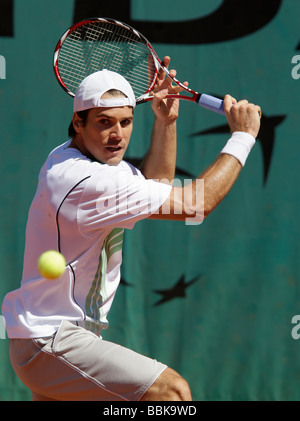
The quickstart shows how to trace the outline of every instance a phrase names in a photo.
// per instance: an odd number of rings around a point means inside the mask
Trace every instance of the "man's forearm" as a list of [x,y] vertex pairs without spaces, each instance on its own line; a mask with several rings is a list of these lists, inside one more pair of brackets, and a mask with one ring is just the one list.
[[232,188],[240,173],[242,166],[237,159],[230,155],[224,154],[220,154],[217,158],[197,179],[203,180],[204,196],[204,207],[203,211],[205,217],[215,209]]
[[228,193],[239,176],[242,166],[236,158],[230,155],[224,154],[220,154],[217,158],[208,168],[189,184],[184,187],[173,187],[169,197],[156,214],[150,217],[154,219],[161,219],[184,220],[189,219],[199,223],[215,209]]
[[230,190],[237,179],[255,142],[260,126],[261,111],[260,107],[249,103],[245,100],[237,102],[232,96],[226,95],[224,99],[224,108],[232,135],[215,161],[191,183],[182,187],[173,187],[168,197],[153,217],[154,218],[177,220],[182,220],[188,218],[194,218],[196,223],[200,223],[208,214],[214,210]]
[[155,119],[152,134],[152,138],[150,148],[143,161],[141,168],[141,170],[145,177],[149,179],[154,179],[171,185],[175,176],[177,145],[176,121],[167,124],[161,120]]

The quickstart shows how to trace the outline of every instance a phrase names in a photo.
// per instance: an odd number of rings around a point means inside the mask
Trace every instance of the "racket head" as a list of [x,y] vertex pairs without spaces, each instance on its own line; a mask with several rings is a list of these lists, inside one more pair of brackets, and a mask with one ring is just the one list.
[[96,17],[83,20],[70,27],[59,39],[54,52],[54,72],[59,83],[70,96],[74,97],[79,84],[90,74],[105,69],[119,73],[130,83],[134,92],[137,102],[142,101],[152,90],[156,82],[161,62],[147,39],[133,28],[122,22],[107,18],[100,18]]

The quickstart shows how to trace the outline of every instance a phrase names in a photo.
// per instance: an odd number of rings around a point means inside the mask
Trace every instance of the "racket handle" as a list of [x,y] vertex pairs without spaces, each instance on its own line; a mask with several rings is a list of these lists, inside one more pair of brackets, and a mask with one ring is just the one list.
[[223,100],[217,98],[206,94],[201,94],[199,99],[197,99],[197,103],[201,106],[211,111],[217,112],[217,113],[225,115],[223,103]]

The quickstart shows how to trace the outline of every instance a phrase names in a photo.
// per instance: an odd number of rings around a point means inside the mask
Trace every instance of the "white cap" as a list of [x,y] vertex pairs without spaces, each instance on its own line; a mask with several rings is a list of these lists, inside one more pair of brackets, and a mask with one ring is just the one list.
[[[101,70],[88,76],[81,82],[76,91],[74,99],[73,111],[76,112],[92,108],[103,107],[116,107],[129,106],[136,107],[136,102],[134,93],[130,84],[124,77],[117,73],[107,70]],[[115,89],[120,91],[126,95],[126,97],[118,97],[103,99],[101,99],[102,95],[111,89]]]

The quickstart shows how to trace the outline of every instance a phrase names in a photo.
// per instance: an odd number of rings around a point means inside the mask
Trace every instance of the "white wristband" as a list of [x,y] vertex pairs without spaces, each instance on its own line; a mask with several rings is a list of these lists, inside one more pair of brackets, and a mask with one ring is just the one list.
[[237,132],[239,131],[233,133],[231,137],[227,142],[225,146],[220,153],[228,154],[233,156],[241,162],[242,166],[244,166],[247,158],[251,150],[255,143],[255,138],[251,134],[244,132]]

